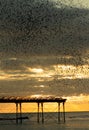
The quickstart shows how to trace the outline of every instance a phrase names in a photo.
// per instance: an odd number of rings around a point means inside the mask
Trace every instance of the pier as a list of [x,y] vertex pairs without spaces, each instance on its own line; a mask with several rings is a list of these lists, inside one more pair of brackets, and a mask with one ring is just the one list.
[[[22,103],[37,103],[37,122],[39,123],[41,119],[42,124],[43,123],[45,122],[44,117],[44,103],[57,103],[58,105],[58,113],[57,111],[58,115],[58,123],[62,122],[61,121],[60,111],[60,107],[61,103],[63,107],[62,108],[62,114],[63,112],[62,116],[62,120],[65,124],[65,105],[66,99],[60,98],[61,97],[47,96],[37,96],[39,97],[34,96],[31,96],[27,97],[0,97],[0,103],[15,103],[16,105],[16,119],[15,117],[16,121],[16,124],[20,123],[21,124],[22,124],[22,120],[26,118],[27,120],[27,117],[23,117],[22,114],[23,114],[22,109]],[[41,113],[41,117],[40,115]]]

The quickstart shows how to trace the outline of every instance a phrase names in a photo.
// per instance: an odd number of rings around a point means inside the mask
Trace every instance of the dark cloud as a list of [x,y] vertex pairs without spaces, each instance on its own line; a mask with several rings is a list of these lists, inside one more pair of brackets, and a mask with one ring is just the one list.
[[[38,81],[36,77],[25,77],[24,74],[30,75],[35,72],[27,72],[27,68],[31,67],[32,68],[41,68],[54,71],[53,65],[69,65],[80,66],[84,65],[89,64],[89,10],[81,8],[73,7],[62,4],[61,8],[57,8],[59,7],[55,6],[61,3],[56,3],[49,0],[0,0],[0,69],[7,75],[11,73],[11,80],[0,80],[0,93],[3,94],[15,94],[19,95],[24,93],[29,95],[38,93],[47,94],[54,94],[62,96],[65,95],[77,95],[82,93],[85,94],[89,94],[88,87],[89,79],[66,79],[68,78],[62,79],[63,75],[60,74],[54,75],[53,80],[49,81],[44,77],[43,77],[42,81]],[[39,87],[40,85],[44,85],[44,88]],[[18,70],[20,72],[14,72]],[[69,77],[73,77],[70,74]],[[42,77],[38,77],[40,79]],[[60,78],[59,80],[56,78]]]
[[89,39],[88,35],[89,31],[89,21],[87,18],[89,13],[88,9],[80,9],[72,7],[71,9],[69,5],[69,7],[63,4],[61,9],[56,7],[56,3],[51,1],[46,0],[42,1],[38,0],[38,1],[34,0],[29,2],[28,0],[21,0],[17,1],[7,0],[3,1],[1,0],[0,3],[0,13],[1,11],[0,18],[0,51],[2,55],[7,54],[11,56],[26,55],[53,55],[51,54],[58,55],[72,55],[72,56],[85,54],[89,48]]
[[[46,81],[48,80],[38,82],[36,79],[36,78],[32,79],[26,80],[28,79],[23,80],[11,81],[12,80],[6,81],[0,81],[0,85],[3,87],[0,87],[0,94],[3,95],[3,91],[6,96],[6,94],[9,95],[23,95],[25,96],[35,94],[45,94],[63,96],[68,96],[77,95],[84,94],[88,95],[89,93],[88,85],[89,83],[89,79],[61,79],[59,80],[55,79],[51,81]],[[40,87],[42,85],[45,87]]]
[[14,59],[3,59],[5,60],[1,60],[0,67],[1,65],[1,70],[5,70],[3,71],[9,70],[13,70],[11,71],[16,70],[24,70],[24,67],[21,61]]
[[44,70],[49,69],[49,70],[52,69],[54,70],[53,66],[56,65],[69,65],[80,66],[88,64],[88,61],[84,58],[78,56],[74,57],[64,57],[52,56],[54,57],[50,56],[45,56],[35,57],[37,56],[33,57],[34,56],[27,58],[11,58],[1,59],[0,64],[0,69],[8,73],[10,73],[7,71],[19,71],[19,74],[21,70],[21,74],[22,73],[34,73],[29,71],[30,72],[28,72],[27,68],[43,68]]

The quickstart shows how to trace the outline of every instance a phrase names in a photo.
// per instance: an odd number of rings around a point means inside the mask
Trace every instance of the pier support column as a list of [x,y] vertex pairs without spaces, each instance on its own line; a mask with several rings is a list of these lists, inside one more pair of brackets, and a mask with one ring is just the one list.
[[23,104],[19,103],[20,107],[20,122],[22,125],[22,105]]
[[37,121],[39,124],[39,107],[40,103],[38,101],[37,105],[38,105],[37,117]]
[[18,103],[16,103],[16,124],[18,124]]
[[60,103],[58,101],[58,123],[60,123]]
[[43,107],[43,103],[42,101],[41,105],[42,117],[42,123],[44,123],[44,116]]
[[63,114],[64,124],[65,122],[65,102],[63,102]]

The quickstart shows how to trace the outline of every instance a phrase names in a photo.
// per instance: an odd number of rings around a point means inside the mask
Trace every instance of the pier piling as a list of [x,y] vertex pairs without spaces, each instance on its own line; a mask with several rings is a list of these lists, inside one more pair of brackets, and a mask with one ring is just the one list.
[[39,105],[40,105],[38,101],[37,105],[38,105],[37,117],[37,121],[39,124]]
[[20,122],[22,125],[22,105],[23,104],[19,103],[20,107]]
[[44,114],[43,107],[43,103],[42,101],[41,105],[42,117],[42,123],[44,123]]
[[18,103],[16,103],[16,124],[18,124]]
[[60,123],[60,103],[58,101],[58,123]]
[[64,124],[65,122],[65,102],[63,102],[63,118],[64,116],[63,120],[64,118]]

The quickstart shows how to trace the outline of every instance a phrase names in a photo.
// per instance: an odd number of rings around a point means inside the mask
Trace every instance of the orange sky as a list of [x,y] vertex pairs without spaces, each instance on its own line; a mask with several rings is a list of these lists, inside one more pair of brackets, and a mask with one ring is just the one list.
[[[65,108],[66,112],[77,111],[89,111],[89,96],[79,95],[81,96],[77,96],[65,97],[63,98],[67,98],[67,100],[65,104]],[[16,111],[16,109],[15,104],[2,104],[1,102],[0,107],[0,112],[2,113],[6,113],[4,112],[9,113],[7,112],[12,113]],[[37,112],[37,103],[23,103],[22,106],[22,112]],[[57,112],[58,110],[58,104],[56,103],[44,103],[44,111],[47,112]],[[61,103],[61,112],[63,109],[63,107]],[[41,105],[40,107],[40,112],[41,110]]]

